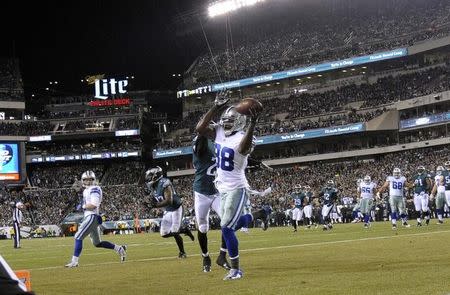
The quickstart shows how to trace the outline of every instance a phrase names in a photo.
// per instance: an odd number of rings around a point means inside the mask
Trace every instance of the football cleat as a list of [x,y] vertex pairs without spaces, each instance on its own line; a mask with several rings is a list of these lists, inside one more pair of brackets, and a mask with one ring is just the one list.
[[230,270],[231,268],[230,264],[227,260],[223,255],[219,255],[216,261],[216,264],[223,268],[227,270]]
[[241,279],[243,276],[243,272],[241,270],[237,269],[231,269],[227,275],[225,276],[223,280],[232,280]]
[[416,224],[417,227],[422,227],[422,223],[421,222],[417,222],[417,226]]
[[444,223],[443,220],[438,220],[438,222],[436,224],[440,225]]
[[186,253],[182,252],[180,252],[178,256],[178,258],[183,259],[187,258],[187,257]]
[[407,222],[403,222],[402,225],[404,227],[409,228],[410,226]]
[[64,266],[67,268],[72,268],[77,267],[79,266],[78,262],[77,262],[72,261]]
[[211,270],[211,258],[208,256],[204,257],[203,258],[203,272],[210,272]]
[[364,226],[365,229],[367,229],[371,226],[367,223],[365,223]]
[[395,224],[392,225],[392,230],[396,230],[397,229],[397,225]]
[[120,261],[123,262],[126,260],[127,252],[126,253],[127,249],[127,246],[125,245],[123,245],[119,248],[118,253],[120,256]]
[[328,227],[324,225],[323,227],[323,231],[327,231],[328,229]]
[[430,219],[426,219],[426,224],[428,227],[430,220]]

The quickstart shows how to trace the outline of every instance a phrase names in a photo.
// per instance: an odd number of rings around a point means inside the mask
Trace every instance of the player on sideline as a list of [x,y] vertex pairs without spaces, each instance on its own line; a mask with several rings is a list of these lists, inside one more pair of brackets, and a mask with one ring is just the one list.
[[326,187],[323,188],[319,195],[319,196],[322,200],[322,217],[323,231],[328,230],[333,228],[332,223],[331,225],[330,213],[335,204],[336,199],[337,200],[338,196],[338,192],[336,188],[334,186],[334,181],[332,180],[328,180],[327,183]]
[[297,232],[297,228],[303,218],[303,202],[305,198],[305,194],[301,191],[301,185],[295,185],[291,197],[293,201],[292,219],[292,223],[294,228],[293,232]]
[[[445,170],[443,166],[438,166],[436,169],[436,174],[434,180],[434,185],[430,197],[431,200],[435,199],[436,208],[436,212],[438,217],[438,221],[437,224],[444,224],[443,218],[444,208],[446,201],[449,206],[450,196],[448,201],[446,198],[445,192],[446,190],[445,186],[446,178],[449,179],[449,171]],[[450,164],[449,167],[450,169]]]
[[168,178],[163,177],[163,171],[161,167],[157,166],[146,171],[145,177],[147,189],[153,195],[151,199],[151,207],[156,208],[164,208],[164,212],[160,228],[160,234],[163,238],[174,237],[178,247],[179,251],[178,257],[183,259],[187,257],[185,253],[183,239],[180,235],[180,232],[188,236],[194,242],[194,237],[188,227],[181,227],[181,223],[183,214],[182,200],[176,193],[171,182]]
[[404,191],[405,187],[412,187],[412,185],[408,183],[405,177],[401,175],[401,170],[398,168],[394,168],[392,176],[388,176],[385,182],[381,188],[377,192],[377,198],[379,199],[383,191],[389,186],[389,200],[391,211],[391,215],[392,229],[394,230],[398,228],[396,223],[397,219],[397,213],[399,213],[402,220],[402,225],[405,227],[411,227],[407,222],[406,215],[406,210],[404,198]]
[[71,262],[64,266],[69,268],[78,267],[79,263],[79,257],[82,251],[82,247],[83,239],[89,234],[92,242],[95,247],[110,249],[114,250],[119,254],[121,262],[125,261],[126,257],[126,245],[121,246],[105,241],[101,241],[100,237],[99,228],[102,222],[102,218],[99,214],[99,210],[102,200],[102,191],[100,187],[95,184],[96,178],[93,171],[87,171],[82,174],[82,181],[84,189],[83,194],[83,203],[82,207],[84,210],[84,218],[78,230],[75,235],[75,240],[74,253]]
[[257,114],[254,110],[250,109],[250,123],[245,133],[246,122],[246,116],[241,114],[236,111],[235,106],[228,107],[221,116],[220,122],[214,129],[208,126],[213,117],[219,114],[220,110],[225,106],[229,98],[218,95],[214,105],[197,124],[196,129],[197,132],[214,140],[216,144],[217,170],[216,186],[220,194],[221,200],[220,213],[222,233],[226,243],[231,263],[231,269],[224,279],[225,280],[241,279],[243,275],[239,262],[238,242],[235,231],[244,224],[248,224],[252,216],[248,214],[242,215],[246,203],[248,198],[248,191],[249,185],[245,175],[245,170],[248,158],[254,147],[253,136],[254,131],[257,121]]
[[415,208],[417,215],[417,225],[418,227],[422,226],[422,218],[425,218],[426,225],[428,225],[430,220],[430,212],[428,204],[429,204],[429,197],[428,193],[432,187],[432,183],[430,179],[430,175],[426,173],[426,170],[424,166],[419,166],[417,169],[417,174],[413,177],[414,191],[414,202]]
[[[203,272],[210,272],[211,268],[211,259],[209,255],[207,233],[209,230],[209,217],[210,209],[213,209],[218,215],[220,212],[220,201],[219,194],[214,184],[216,165],[216,160],[214,152],[214,143],[206,137],[198,134],[193,141],[193,163],[195,170],[195,174],[193,186],[194,193],[195,215],[198,227],[198,239],[202,254],[203,262]],[[222,236],[222,243],[219,255],[216,261],[218,265],[228,270],[231,268],[226,258],[227,249],[225,241]]]
[[364,228],[369,228],[370,226],[370,213],[373,205],[373,201],[376,188],[376,184],[371,181],[371,177],[368,175],[366,175],[363,180],[360,184],[358,191],[360,194],[360,202],[361,213],[363,214],[364,222]]

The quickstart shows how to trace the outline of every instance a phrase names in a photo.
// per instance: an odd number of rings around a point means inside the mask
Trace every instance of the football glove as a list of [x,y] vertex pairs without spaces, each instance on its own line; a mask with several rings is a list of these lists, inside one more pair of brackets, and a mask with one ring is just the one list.
[[228,90],[223,90],[219,92],[218,92],[215,99],[214,104],[219,108],[227,104],[230,99],[228,96],[229,92]]

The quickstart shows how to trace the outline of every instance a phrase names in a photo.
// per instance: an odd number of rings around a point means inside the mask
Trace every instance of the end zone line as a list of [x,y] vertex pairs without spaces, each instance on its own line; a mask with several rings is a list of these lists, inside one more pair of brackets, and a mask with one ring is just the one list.
[[[416,236],[420,236],[445,233],[449,233],[450,231],[449,229],[444,231],[437,231],[431,232],[400,235],[373,237],[354,239],[341,240],[337,241],[329,241],[313,243],[290,245],[278,246],[257,248],[238,250],[241,252],[262,251],[276,249],[281,249],[296,248],[313,246],[328,245],[343,243],[359,242],[361,241],[380,240],[394,238],[411,237]],[[162,257],[148,258],[132,260],[127,260],[125,263],[144,262],[151,261],[172,260],[179,259],[175,256],[169,256],[167,257]],[[122,262],[117,262],[111,261],[107,262],[84,264],[81,265],[81,268],[91,266],[122,264]],[[46,270],[57,269],[61,269],[65,266],[50,266],[52,267],[34,268],[28,269],[31,271]],[[193,254],[188,257],[196,257],[200,256],[200,254]]]

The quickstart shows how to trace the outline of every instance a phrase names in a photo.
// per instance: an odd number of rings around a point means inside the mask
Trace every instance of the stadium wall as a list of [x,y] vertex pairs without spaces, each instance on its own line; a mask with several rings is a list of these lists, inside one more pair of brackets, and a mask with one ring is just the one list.
[[399,114],[398,110],[390,110],[375,118],[367,122],[366,123],[366,131],[371,131],[392,130],[398,130]]
[[412,46],[408,47],[408,54],[411,55],[435,49],[441,47],[445,46],[450,45],[450,36],[448,36],[443,38],[435,40],[427,40],[422,43],[418,43]]
[[24,110],[25,108],[25,102],[11,101],[1,101],[1,108],[4,109],[17,109]]

